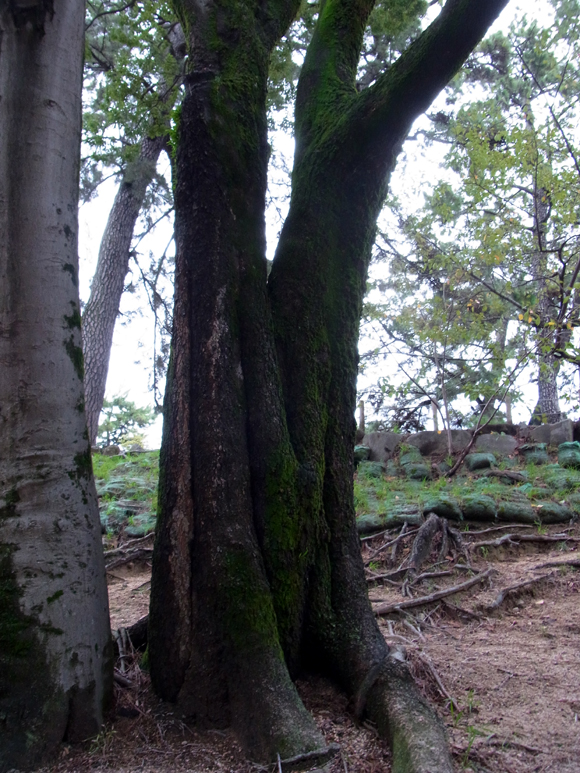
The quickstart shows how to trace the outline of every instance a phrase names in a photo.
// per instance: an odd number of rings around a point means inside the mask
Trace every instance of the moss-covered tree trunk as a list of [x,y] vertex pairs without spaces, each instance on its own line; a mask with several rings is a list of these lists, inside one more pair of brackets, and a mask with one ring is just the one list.
[[393,743],[397,771],[451,771],[442,727],[417,692],[404,664],[390,656],[370,608],[354,520],[352,485],[358,325],[376,220],[399,149],[411,124],[449,80],[507,0],[450,0],[439,18],[375,84],[358,94],[354,83],[362,38],[373,1],[326,0],[302,71],[296,105],[296,150],[291,204],[268,285],[266,279],[264,220],[267,156],[265,99],[269,54],[296,11],[299,2],[180,1],[178,8],[191,45],[190,69],[181,118],[176,197],[177,264],[173,346],[167,395],[161,467],[160,517],[154,558],[150,629],[151,674],[156,690],[202,724],[234,724],[252,757],[269,760],[317,750],[323,761],[327,748],[294,690],[291,678],[307,667],[332,675],[354,699],[358,712],[368,711]]
[[97,732],[103,719],[103,704],[112,685],[107,597],[98,512],[85,419],[78,286],[77,221],[80,150],[84,4],[74,0],[0,4],[0,771],[27,770],[45,761],[65,738],[80,741]]

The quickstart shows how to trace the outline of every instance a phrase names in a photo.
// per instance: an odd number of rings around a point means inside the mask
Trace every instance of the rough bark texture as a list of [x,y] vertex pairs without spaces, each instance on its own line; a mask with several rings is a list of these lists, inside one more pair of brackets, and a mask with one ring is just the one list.
[[126,168],[112,207],[100,245],[97,267],[92,281],[90,296],[82,316],[83,347],[85,370],[85,396],[87,423],[91,445],[95,444],[98,428],[98,422],[104,399],[113,334],[130,260],[130,249],[136,222],[144,200],[147,188],[153,179],[160,154],[165,144],[165,136],[146,138],[142,141],[139,157]]
[[267,152],[265,97],[269,53],[297,9],[298,2],[200,2],[183,0],[176,5],[193,46],[180,127],[176,198],[176,308],[161,464],[160,512],[154,559],[149,641],[152,680],[156,690],[202,724],[234,723],[251,757],[269,760],[319,748],[323,759],[325,746],[289,680],[303,668],[315,668],[333,676],[393,739],[397,771],[448,773],[452,768],[441,725],[421,700],[404,664],[393,665],[369,604],[355,523],[352,488],[358,326],[375,224],[398,151],[412,123],[448,81],[507,1],[450,0],[440,18],[375,85],[359,94],[354,83],[362,38],[372,1],[326,0],[303,67],[296,106],[296,149],[291,206],[267,286],[264,229]]
[[80,740],[98,731],[110,681],[110,635],[99,520],[84,413],[77,261],[77,215],[84,7],[75,0],[56,0],[52,2],[4,3],[0,6],[0,771],[31,769],[51,753],[63,739]]

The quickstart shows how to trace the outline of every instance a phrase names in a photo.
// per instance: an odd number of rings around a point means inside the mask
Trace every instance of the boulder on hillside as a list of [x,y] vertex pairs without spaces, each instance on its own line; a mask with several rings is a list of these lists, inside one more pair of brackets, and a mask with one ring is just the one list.
[[545,424],[528,427],[528,436],[532,442],[543,443],[554,446],[558,446],[563,443],[572,442],[573,438],[573,423],[569,418],[555,424]]
[[373,432],[365,434],[361,444],[370,448],[370,453],[369,460],[378,462],[385,462],[391,458],[398,447],[408,436],[391,432]]
[[[424,431],[407,437],[405,443],[416,447],[423,456],[440,455],[445,456],[448,452],[447,432],[442,431],[438,432],[434,431]],[[473,434],[466,430],[451,430],[452,449],[454,453],[463,450],[471,440]]]
[[516,438],[510,435],[490,434],[485,434],[477,437],[475,444],[475,450],[479,452],[495,454],[499,456],[511,456],[515,451],[518,444]]

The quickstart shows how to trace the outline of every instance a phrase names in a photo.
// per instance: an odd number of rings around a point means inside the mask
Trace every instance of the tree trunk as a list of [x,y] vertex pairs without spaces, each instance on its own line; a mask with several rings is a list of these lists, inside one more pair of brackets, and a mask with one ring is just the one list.
[[85,395],[87,422],[91,446],[95,443],[105,391],[113,335],[130,259],[130,249],[136,222],[145,198],[146,191],[154,176],[159,157],[167,138],[160,136],[153,138],[145,138],[142,142],[138,159],[127,166],[114,201],[100,245],[97,267],[92,281],[91,292],[82,317],[83,347],[85,367]]
[[290,678],[309,667],[333,676],[394,743],[395,771],[449,772],[452,768],[442,727],[419,694],[405,666],[391,657],[370,608],[355,523],[352,487],[358,327],[375,224],[398,151],[412,122],[447,82],[506,2],[451,1],[435,23],[375,85],[358,95],[355,86],[359,49],[372,4],[326,0],[301,73],[296,110],[296,151],[291,204],[267,286],[264,227],[267,156],[265,101],[269,53],[298,8],[298,2],[232,2],[204,4],[197,15],[182,8],[184,26],[190,33],[191,60],[180,126],[176,196],[176,289],[173,341],[162,444],[159,522],[154,556],[149,642],[152,681],[156,690],[202,724],[234,724],[251,757],[269,761],[315,750],[323,762],[329,751],[298,697]]
[[83,376],[78,289],[77,226],[84,8],[77,0],[55,0],[51,4],[39,2],[2,4],[0,16],[0,702],[0,771],[29,769],[43,761],[65,737],[72,741],[86,738],[98,731],[110,685],[110,634],[99,520],[84,413]]

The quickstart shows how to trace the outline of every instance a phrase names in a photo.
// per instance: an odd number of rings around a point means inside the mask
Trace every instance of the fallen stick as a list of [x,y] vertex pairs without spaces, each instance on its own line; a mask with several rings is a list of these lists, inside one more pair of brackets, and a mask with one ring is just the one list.
[[397,603],[385,604],[374,609],[375,615],[383,615],[400,610],[428,604],[469,588],[491,575],[495,570],[489,567],[489,569],[458,585],[445,589],[440,590],[426,596],[416,598],[402,601]]

